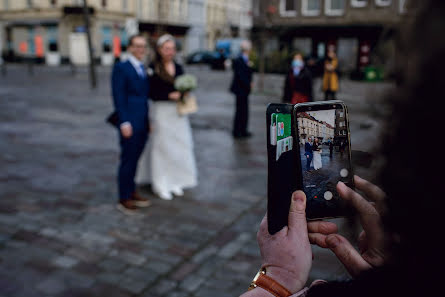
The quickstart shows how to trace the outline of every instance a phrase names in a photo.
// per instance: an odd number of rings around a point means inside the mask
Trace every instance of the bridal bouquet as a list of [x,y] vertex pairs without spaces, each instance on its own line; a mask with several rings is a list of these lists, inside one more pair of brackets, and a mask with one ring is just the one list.
[[181,98],[177,105],[177,111],[179,115],[185,115],[197,112],[198,108],[196,97],[190,94],[190,92],[197,88],[197,80],[195,76],[188,74],[178,76],[175,80],[174,85],[175,89],[181,93]]
[[189,92],[197,88],[197,80],[195,76],[188,74],[184,74],[179,76],[175,79],[174,85],[175,89],[179,91],[182,94]]

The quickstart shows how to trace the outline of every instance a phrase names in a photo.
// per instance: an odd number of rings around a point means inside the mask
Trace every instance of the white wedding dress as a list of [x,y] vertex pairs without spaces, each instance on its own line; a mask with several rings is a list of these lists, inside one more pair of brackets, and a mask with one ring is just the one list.
[[179,116],[176,109],[176,104],[171,102],[157,101],[152,101],[150,108],[150,116],[152,128],[152,132],[149,137],[149,142],[139,162],[136,179],[136,183],[141,184],[146,184],[151,183],[153,191],[162,198],[168,200],[172,199],[172,193],[176,195],[182,195],[183,189],[197,186],[197,171],[193,149],[193,143],[191,127],[188,116]]
[[311,164],[315,170],[321,169],[322,168],[321,151],[313,151],[313,157],[312,164]]

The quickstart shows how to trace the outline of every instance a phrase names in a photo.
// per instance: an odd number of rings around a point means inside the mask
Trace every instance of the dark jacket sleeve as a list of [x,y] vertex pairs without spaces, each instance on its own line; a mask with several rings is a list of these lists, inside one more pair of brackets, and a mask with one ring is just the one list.
[[238,58],[235,64],[235,74],[236,78],[239,82],[244,90],[249,90],[250,92],[251,82],[251,76],[247,71],[243,71],[243,65],[240,63],[244,63],[244,61],[242,61],[242,58]]
[[129,121],[128,114],[127,106],[126,85],[126,80],[122,63],[117,63],[114,67],[112,73],[112,92],[114,107],[118,114],[119,120],[119,124]]
[[284,86],[282,100],[285,103],[290,103],[291,101],[291,93],[292,95],[291,85],[290,81],[291,77],[290,73],[288,72],[286,76]]
[[314,101],[313,94],[313,80],[311,72],[307,69],[306,68],[307,78],[307,86],[309,97],[309,101]]

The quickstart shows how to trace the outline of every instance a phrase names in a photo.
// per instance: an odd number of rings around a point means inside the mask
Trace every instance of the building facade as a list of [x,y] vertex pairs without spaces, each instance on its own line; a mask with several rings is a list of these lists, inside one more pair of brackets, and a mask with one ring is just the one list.
[[206,3],[207,47],[214,50],[217,39],[236,38],[249,38],[250,32],[253,25],[252,10],[252,4],[256,0],[207,0]]
[[335,133],[334,132],[335,129],[330,124],[323,121],[319,121],[310,115],[304,112],[299,115],[298,120],[299,136],[303,144],[305,139],[309,137],[314,138],[318,138],[321,142],[325,142],[329,140],[334,138]]
[[[215,41],[222,37],[247,37],[252,24],[251,0],[146,0],[87,0],[88,9],[90,16],[90,28],[95,58],[107,64],[111,63],[127,46],[129,35],[138,32],[144,35],[150,40],[152,45],[161,34],[168,33],[174,35],[178,42],[179,51],[185,54],[200,49],[214,49]],[[85,51],[85,24],[83,12],[83,0],[0,0],[0,34],[3,55],[9,61],[17,61],[29,58],[36,58],[48,61],[56,54],[62,62],[74,60],[84,64],[89,57]]]
[[360,70],[372,63],[372,54],[378,42],[383,38],[391,38],[391,33],[394,27],[399,23],[406,13],[408,0],[262,0],[254,2],[254,29],[256,33],[262,32],[264,38],[268,41],[265,47],[266,54],[276,51],[286,50],[290,53],[295,50],[301,51],[308,56],[321,59],[325,56],[328,49],[336,50],[339,60],[340,70],[347,72]]

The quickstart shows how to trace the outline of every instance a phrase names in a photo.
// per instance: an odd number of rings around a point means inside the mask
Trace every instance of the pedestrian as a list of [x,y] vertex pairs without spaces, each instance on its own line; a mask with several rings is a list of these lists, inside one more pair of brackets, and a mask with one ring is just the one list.
[[334,147],[332,139],[330,139],[329,142],[329,146],[330,158],[334,157],[333,156],[333,151]]
[[284,103],[289,103],[294,104],[306,102],[313,101],[313,87],[312,76],[310,71],[305,65],[302,53],[296,53],[293,58],[291,66],[286,76],[283,95],[282,99]]
[[253,85],[252,78],[253,80],[253,71],[249,57],[252,48],[251,41],[244,40],[241,44],[241,55],[233,61],[233,79],[231,85],[230,90],[236,97],[236,105],[232,135],[236,138],[243,138],[253,136],[248,130],[248,123],[249,107],[248,98]]
[[134,180],[138,161],[142,153],[148,138],[148,105],[149,79],[143,62],[146,56],[146,41],[144,37],[140,35],[135,35],[130,38],[128,47],[129,57],[127,61],[115,64],[112,74],[112,92],[114,105],[118,118],[117,122],[119,131],[120,145],[121,149],[119,169],[118,170],[118,178],[119,198],[118,209],[126,213],[133,213],[139,207],[146,207],[150,205],[149,200],[137,194]]
[[308,137],[306,142],[305,145],[305,151],[306,163],[306,167],[307,171],[310,171],[311,166],[313,158],[313,154],[312,139],[311,137]]
[[151,86],[149,95],[152,101],[151,125],[153,129],[150,148],[145,151],[143,160],[147,160],[145,164],[140,164],[139,168],[144,167],[151,170],[140,170],[141,175],[136,178],[140,181],[150,178],[153,192],[162,199],[169,200],[173,199],[173,194],[180,197],[184,194],[183,189],[197,186],[197,171],[193,148],[192,131],[188,116],[178,114],[177,105],[182,95],[174,86],[175,79],[184,74],[183,67],[175,61],[176,51],[176,42],[172,35],[164,34],[158,40],[156,46],[156,54],[154,62],[150,64],[149,72],[153,75],[150,78]]
[[[396,74],[398,84],[387,97],[391,113],[387,113],[378,159],[382,166],[377,179],[382,188],[356,176],[354,180],[356,191],[340,182],[337,186],[338,193],[356,212],[362,228],[356,244],[339,234],[337,226],[328,221],[306,222],[306,195],[299,190],[292,195],[287,227],[274,235],[269,234],[267,228],[267,216],[263,219],[257,236],[262,258],[262,273],[254,283],[258,286],[242,297],[268,296],[297,296],[316,297],[343,296],[347,297],[396,296],[414,297],[421,296],[438,296],[443,289],[443,271],[445,260],[441,238],[443,231],[443,211],[445,203],[440,193],[444,174],[433,169],[430,163],[418,156],[423,151],[417,146],[406,146],[406,139],[419,134],[426,139],[434,138],[440,132],[443,113],[442,108],[432,108],[430,103],[419,103],[419,98],[445,98],[445,76],[426,76],[424,73],[440,73],[445,67],[445,40],[436,37],[445,30],[445,2],[440,0],[426,0],[416,3],[416,10],[409,10],[410,18],[406,28],[399,30],[401,35],[396,49],[401,57]],[[310,243],[331,250],[352,277],[346,280],[316,281],[308,288],[304,288],[310,274],[313,258]],[[427,122],[429,129],[422,125],[413,125],[413,113],[419,123]],[[444,168],[444,161],[441,157],[435,164],[435,168]],[[316,271],[318,275],[325,272]]]
[[322,162],[321,155],[322,151],[320,147],[319,140],[316,136],[312,145],[312,150],[313,154],[312,159],[312,163],[311,165],[315,168],[313,169],[318,170],[322,168]]
[[323,90],[325,94],[325,100],[336,100],[336,93],[339,88],[339,80],[337,72],[338,64],[338,60],[335,52],[333,49],[329,49],[328,52],[324,67],[323,84]]

